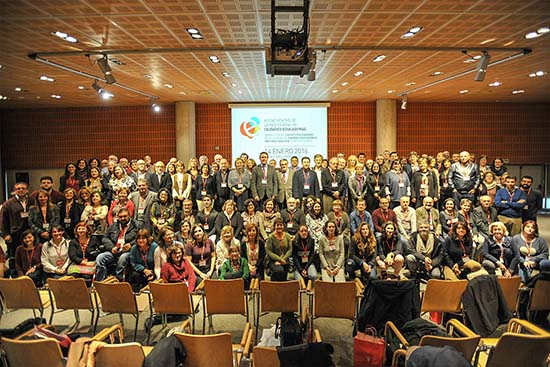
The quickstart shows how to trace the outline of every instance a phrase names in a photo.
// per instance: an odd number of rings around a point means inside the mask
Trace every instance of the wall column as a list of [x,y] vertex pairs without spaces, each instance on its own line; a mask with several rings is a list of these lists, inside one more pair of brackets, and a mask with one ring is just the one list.
[[397,103],[395,99],[380,99],[376,101],[376,149],[377,155],[382,153],[384,150],[397,151]]
[[188,160],[192,157],[196,156],[196,139],[195,116],[195,102],[180,101],[175,103],[175,108],[176,156],[178,160],[182,160],[187,165]]

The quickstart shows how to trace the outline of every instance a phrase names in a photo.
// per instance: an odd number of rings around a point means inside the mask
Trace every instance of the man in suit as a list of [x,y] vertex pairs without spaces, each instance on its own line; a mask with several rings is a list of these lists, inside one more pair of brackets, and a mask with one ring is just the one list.
[[230,199],[230,187],[228,183],[229,169],[229,164],[226,158],[222,158],[220,161],[220,170],[215,174],[216,196],[216,201],[214,206],[217,211],[220,211],[224,204],[226,200]]
[[328,169],[324,170],[321,175],[322,198],[323,210],[327,215],[331,210],[333,201],[337,199],[342,200],[347,183],[345,180],[345,176],[343,171],[338,169],[338,157],[332,157],[329,161],[329,165]]
[[483,243],[484,239],[489,238],[491,235],[489,228],[490,224],[498,220],[498,214],[497,209],[492,206],[494,200],[488,195],[484,195],[479,198],[480,205],[473,210],[472,215],[473,233],[476,238],[478,243]]
[[129,195],[129,199],[134,203],[135,210],[134,211],[134,218],[133,218],[136,222],[138,228],[143,228],[151,230],[150,213],[151,208],[156,199],[156,193],[149,190],[148,184],[146,180],[140,178],[137,185],[139,191],[133,192]]
[[310,157],[302,157],[302,168],[299,169],[294,173],[292,183],[292,196],[298,200],[302,201],[302,209],[304,202],[304,198],[310,195],[320,198],[320,194],[319,181],[316,172],[310,168]]
[[437,237],[441,236],[442,232],[442,228],[441,224],[438,210],[434,208],[434,199],[430,196],[425,196],[423,199],[423,206],[416,208],[416,216],[417,228],[422,224],[426,223],[429,227],[430,232],[434,233]]
[[263,207],[264,200],[271,199],[275,199],[279,189],[279,181],[274,167],[268,165],[268,152],[262,152],[259,156],[260,164],[253,168],[251,180],[251,188],[252,196],[257,203],[258,201],[258,207]]
[[279,191],[277,200],[280,206],[280,209],[283,209],[287,207],[287,199],[292,197],[292,185],[294,173],[293,169],[289,169],[289,163],[287,159],[281,159],[279,162],[280,169],[277,173],[279,181]]
[[163,188],[167,189],[171,194],[172,190],[172,180],[170,174],[164,171],[166,167],[162,161],[157,161],[154,165],[155,172],[148,176],[148,184],[150,189],[155,192],[159,192]]

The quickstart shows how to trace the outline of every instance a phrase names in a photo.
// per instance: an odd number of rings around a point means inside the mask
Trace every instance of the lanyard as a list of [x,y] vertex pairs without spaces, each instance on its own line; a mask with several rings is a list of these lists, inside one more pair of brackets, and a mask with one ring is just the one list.
[[34,246],[30,252],[30,257],[29,255],[29,251],[27,251],[27,256],[29,267],[33,266],[32,265],[32,259],[34,255],[35,249],[35,248]]
[[463,256],[467,256],[466,250],[464,244],[464,242],[462,240],[458,239],[459,244],[463,252]]
[[143,253],[144,252],[140,251],[140,256],[142,259],[145,266],[146,268],[148,264],[147,263],[147,252]]
[[395,245],[395,240],[393,239],[390,241],[386,240],[386,244],[387,246],[390,250],[390,252],[393,252]]

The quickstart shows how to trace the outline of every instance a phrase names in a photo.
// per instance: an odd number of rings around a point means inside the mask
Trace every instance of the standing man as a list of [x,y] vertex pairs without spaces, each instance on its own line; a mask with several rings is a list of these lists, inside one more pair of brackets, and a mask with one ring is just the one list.
[[506,179],[504,188],[498,190],[495,197],[495,205],[498,210],[498,219],[505,224],[511,236],[521,233],[522,225],[522,211],[527,202],[526,193],[516,187],[516,177],[512,176],[508,176]]
[[252,196],[257,203],[258,201],[258,207],[263,207],[264,200],[271,199],[275,199],[279,189],[279,181],[274,167],[268,164],[269,157],[267,152],[261,152],[259,156],[260,164],[255,167],[252,172],[251,183],[251,188]]
[[8,257],[11,258],[15,256],[15,250],[22,242],[21,236],[23,232],[29,228],[28,213],[29,207],[28,188],[28,184],[24,182],[19,182],[15,184],[14,189],[15,195],[3,203],[0,212],[0,233],[7,245],[8,253]]
[[140,229],[144,228],[145,229],[151,230],[150,212],[153,204],[156,200],[156,193],[149,190],[147,181],[143,179],[139,179],[137,184],[138,190],[133,192],[129,195],[129,199],[134,203],[134,219],[136,222],[136,226]]
[[458,205],[463,198],[469,199],[472,203],[476,204],[476,188],[478,188],[480,183],[480,176],[477,164],[471,162],[470,155],[467,151],[462,151],[459,156],[459,161],[452,164],[449,170],[448,177],[448,181],[449,185],[453,190],[455,203]]
[[279,185],[278,201],[281,209],[287,208],[287,200],[292,197],[292,187],[293,177],[295,172],[289,168],[289,163],[287,159],[280,159],[279,164],[280,168],[278,172]]
[[533,177],[525,175],[521,179],[520,184],[520,188],[526,195],[527,199],[527,203],[524,207],[522,211],[522,221],[525,222],[528,220],[532,220],[536,222],[537,212],[542,209],[542,195],[539,191],[532,189]]
[[217,211],[221,211],[224,203],[230,198],[231,189],[228,183],[229,169],[229,165],[227,159],[222,158],[220,162],[220,170],[215,174],[216,198],[215,204],[214,206]]
[[164,171],[166,167],[162,161],[159,161],[154,164],[154,170],[156,171],[148,176],[148,184],[150,189],[155,192],[159,192],[159,190],[163,188],[167,189],[170,194],[172,191],[172,180],[170,174]]
[[[58,191],[53,189],[53,180],[51,176],[42,176],[40,179],[40,189],[44,190],[49,193],[50,197],[50,201],[52,204],[56,204],[63,200],[64,197],[62,193]],[[33,205],[37,197],[39,189],[30,194],[29,201],[30,205]]]
[[321,173],[321,177],[322,199],[323,209],[326,214],[330,212],[332,207],[332,203],[334,200],[343,198],[344,191],[347,184],[345,180],[345,176],[343,171],[338,169],[338,157],[332,157],[329,161],[329,167]]
[[292,156],[290,160],[290,165],[291,165],[289,169],[294,172],[295,172],[299,169],[298,164],[299,164],[299,160],[297,156]]
[[310,167],[310,157],[302,157],[302,168],[298,169],[293,176],[292,185],[292,196],[302,202],[302,209],[304,205],[304,198],[310,195],[320,198],[320,193],[319,182],[316,174]]

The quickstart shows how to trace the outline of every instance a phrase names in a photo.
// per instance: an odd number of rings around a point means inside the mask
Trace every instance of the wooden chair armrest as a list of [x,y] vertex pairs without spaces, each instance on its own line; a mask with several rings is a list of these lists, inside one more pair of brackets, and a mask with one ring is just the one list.
[[119,341],[121,343],[123,342],[124,338],[124,332],[121,324],[116,324],[108,328],[105,328],[95,335],[93,337],[94,340],[101,341],[109,337],[111,344],[113,344],[115,340],[114,337],[115,337],[115,333],[118,333]]
[[192,333],[192,327],[191,322],[188,318],[187,320],[184,320],[181,325],[181,328],[183,332],[190,334]]
[[100,282],[105,283],[118,283],[118,279],[114,276],[110,275],[112,276],[109,276],[102,281]]
[[243,334],[240,343],[241,347],[245,347],[244,346],[247,340],[248,334],[250,332],[251,328],[251,326],[249,322],[247,322],[243,331]]
[[310,280],[309,279],[307,286],[306,290],[308,291],[306,292],[312,292],[313,288],[313,282]]
[[508,332],[519,333],[527,334],[527,333],[535,335],[550,335],[547,331],[532,323],[526,320],[515,318],[513,318],[509,321],[507,330]]
[[365,287],[362,283],[358,278],[355,278],[354,281],[356,288],[357,296],[361,296],[363,293]]
[[248,332],[247,336],[243,349],[243,357],[245,357],[249,358],[251,353],[251,348],[253,347],[254,333],[254,328],[250,328],[249,332]]
[[164,283],[163,279],[158,279],[150,282],[145,286],[139,290],[138,294],[149,292],[150,292],[150,288],[149,284],[152,283]]
[[390,333],[396,336],[401,344],[406,348],[410,346],[408,342],[401,333],[392,321],[387,321],[385,327],[385,339],[386,341],[390,340]]
[[202,291],[204,288],[205,284],[205,280],[203,280],[195,287],[194,291]]
[[404,349],[398,349],[394,351],[392,361],[392,366],[398,366],[398,358],[402,357],[404,361],[406,358],[407,351]]
[[318,343],[322,342],[322,338],[319,329],[314,329],[313,338],[313,342],[317,342]]
[[470,337],[477,336],[477,334],[470,329],[457,319],[452,319],[447,322],[446,326],[447,332],[450,335],[455,336],[455,332],[459,337]]
[[301,291],[306,290],[306,285],[304,280],[301,276],[299,280],[300,288]]

